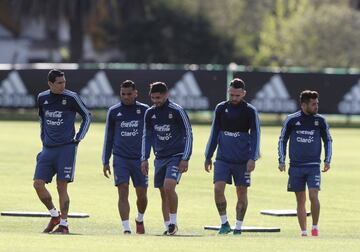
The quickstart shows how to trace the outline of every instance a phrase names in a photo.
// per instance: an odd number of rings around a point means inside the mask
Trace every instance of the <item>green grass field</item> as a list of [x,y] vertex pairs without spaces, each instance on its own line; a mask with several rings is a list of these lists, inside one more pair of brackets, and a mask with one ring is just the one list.
[[[249,204],[244,226],[276,226],[281,228],[281,233],[244,233],[240,236],[217,236],[215,231],[205,231],[203,225],[219,225],[219,219],[213,199],[212,176],[203,171],[203,155],[210,128],[206,126],[193,126],[194,148],[189,170],[183,177],[177,189],[179,200],[178,220],[179,235],[175,237],[167,237],[159,236],[164,230],[161,214],[159,192],[153,188],[153,172],[150,168],[149,202],[145,220],[147,234],[143,236],[135,235],[123,236],[117,209],[117,193],[112,181],[103,177],[101,160],[104,124],[93,123],[85,140],[79,145],[75,181],[69,188],[71,199],[70,212],[83,212],[91,214],[89,219],[69,219],[72,235],[64,236],[42,234],[41,231],[48,222],[48,218],[0,217],[0,251],[67,251],[147,251],[281,251],[360,251],[360,188],[359,184],[360,172],[359,166],[360,160],[357,140],[360,133],[360,129],[332,129],[333,141],[333,160],[331,170],[322,177],[320,229],[320,236],[316,238],[309,237],[301,238],[296,217],[276,217],[260,215],[260,209],[295,209],[295,199],[293,194],[286,192],[287,174],[280,173],[277,168],[277,141],[280,130],[278,127],[262,127],[261,155],[252,178],[252,185],[249,191]],[[45,211],[32,186],[32,180],[36,154],[40,151],[39,126],[37,122],[0,122],[0,211]],[[228,199],[228,214],[232,225],[235,220],[235,187],[229,186],[226,192]],[[134,193],[131,187],[131,220],[135,219],[136,211]],[[49,187],[57,204],[57,199],[55,183],[51,183]],[[312,219],[308,218],[308,228]]]

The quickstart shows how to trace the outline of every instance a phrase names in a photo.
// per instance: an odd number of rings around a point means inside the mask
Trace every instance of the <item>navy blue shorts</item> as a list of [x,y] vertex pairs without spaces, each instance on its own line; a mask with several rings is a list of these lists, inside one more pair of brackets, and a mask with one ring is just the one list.
[[157,188],[163,187],[164,182],[165,178],[176,180],[178,184],[179,183],[181,176],[181,174],[178,169],[178,166],[181,160],[181,156],[177,156],[168,158],[162,159],[158,159],[157,157],[154,161],[155,170],[154,179],[154,187]]
[[113,169],[115,185],[123,184],[124,183],[129,184],[130,176],[134,187],[147,187],[148,185],[148,176],[143,175],[141,171],[141,163],[140,159],[128,159],[115,155],[113,155]]
[[293,192],[300,192],[305,191],[307,183],[308,188],[315,188],[320,190],[321,179],[320,172],[320,166],[305,166],[303,167],[290,167],[288,171],[289,177],[287,190]]
[[220,160],[216,160],[214,163],[214,176],[213,183],[221,181],[228,183],[226,184],[232,184],[232,178],[234,181],[235,186],[244,186],[249,187],[251,184],[251,176],[249,172],[247,172],[247,163],[241,163],[237,164],[225,162]]
[[45,181],[46,183],[50,183],[54,175],[57,174],[57,181],[64,181],[71,182],[74,180],[75,164],[76,160],[77,144],[69,144],[57,147],[43,147],[42,151],[37,155],[36,166],[34,177],[34,180],[39,179]]

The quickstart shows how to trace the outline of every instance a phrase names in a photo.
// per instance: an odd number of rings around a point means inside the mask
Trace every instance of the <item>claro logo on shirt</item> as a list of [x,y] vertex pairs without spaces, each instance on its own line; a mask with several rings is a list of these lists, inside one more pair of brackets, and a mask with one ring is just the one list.
[[309,131],[305,130],[298,130],[297,129],[296,134],[300,136],[298,136],[296,137],[296,141],[300,143],[310,143],[314,142],[314,137],[315,131],[313,130]]
[[0,107],[35,107],[35,99],[33,95],[29,95],[24,83],[21,78],[17,71],[11,71],[5,79],[0,82]]

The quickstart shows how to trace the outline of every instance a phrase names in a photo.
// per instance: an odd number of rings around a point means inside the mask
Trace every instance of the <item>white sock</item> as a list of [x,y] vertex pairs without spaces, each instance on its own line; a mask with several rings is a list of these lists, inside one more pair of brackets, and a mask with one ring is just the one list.
[[226,213],[225,215],[221,215],[220,217],[221,221],[221,224],[225,224],[228,220]]
[[172,214],[171,213],[169,214],[170,218],[170,223],[173,224],[177,224],[177,214],[176,213]]
[[68,224],[67,219],[64,219],[60,218],[60,224],[58,225],[64,226],[68,226]]
[[303,235],[307,235],[307,230],[302,230],[301,233]]
[[136,221],[139,222],[143,222],[143,220],[144,214],[140,213],[139,212],[136,218]]
[[164,225],[166,230],[168,230],[168,226],[170,223],[170,221],[164,221]]
[[242,225],[243,221],[237,220],[236,219],[235,228],[237,230],[241,230]]
[[312,229],[318,229],[318,225],[312,225]]
[[131,231],[129,220],[126,220],[122,221],[122,224],[124,231]]
[[49,210],[51,217],[58,217],[59,215],[59,213],[56,208],[51,209]]

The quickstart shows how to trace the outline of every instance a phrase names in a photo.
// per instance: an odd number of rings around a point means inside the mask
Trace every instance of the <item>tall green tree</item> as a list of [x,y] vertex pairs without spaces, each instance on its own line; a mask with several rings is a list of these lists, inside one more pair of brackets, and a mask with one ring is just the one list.
[[350,4],[339,3],[329,0],[323,2],[317,1],[301,1],[289,0],[288,3],[292,2],[286,12],[280,0],[277,0],[278,4],[275,12],[266,18],[261,35],[261,45],[256,59],[253,64],[264,66],[300,66],[317,70],[326,67],[360,67],[360,44],[357,42],[360,37],[360,16],[358,12],[350,8]]

